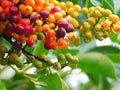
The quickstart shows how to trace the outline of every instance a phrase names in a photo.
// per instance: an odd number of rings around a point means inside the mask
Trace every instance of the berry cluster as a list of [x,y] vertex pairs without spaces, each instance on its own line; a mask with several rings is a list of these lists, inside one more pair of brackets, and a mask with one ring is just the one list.
[[21,0],[23,1],[17,0],[1,0],[0,3],[1,3],[0,8],[0,25],[1,29],[0,30],[0,34],[4,34],[12,39],[14,39],[13,48],[17,50],[20,50],[25,42],[26,44],[26,45],[30,47],[33,46],[35,41],[39,39],[43,41],[44,45],[45,48],[49,50],[50,49],[52,49],[57,50],[55,49],[60,48],[64,49],[68,47],[69,43],[71,41],[69,37],[71,37],[71,38],[76,35],[70,34],[68,33],[73,33],[75,27],[76,29],[79,25],[77,20],[75,19],[79,16],[78,12],[80,12],[81,8],[79,5],[73,5],[73,3],[69,1],[65,2],[67,3],[61,2],[56,1],[58,0],[49,0],[49,2],[44,0]]
[[93,34],[94,35],[96,39],[101,40],[106,39],[104,38],[108,37],[109,33],[114,32],[112,33],[116,33],[120,31],[120,24],[119,17],[116,15],[112,14],[112,12],[110,10],[101,8],[102,7],[93,7],[89,8],[89,9],[85,7],[86,8],[82,8],[82,10],[81,10],[84,15],[86,15],[87,19],[86,22],[85,22],[81,25],[79,30],[81,35],[84,37],[84,41],[86,42],[90,42],[92,38]]

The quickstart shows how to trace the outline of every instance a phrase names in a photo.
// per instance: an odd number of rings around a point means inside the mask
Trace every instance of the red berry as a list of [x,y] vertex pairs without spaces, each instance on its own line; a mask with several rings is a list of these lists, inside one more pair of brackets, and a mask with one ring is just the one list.
[[4,21],[3,22],[7,20],[7,15],[4,13],[0,13],[0,21]]
[[26,44],[26,45],[30,47],[34,45],[34,40],[31,39],[27,41]]
[[14,15],[18,14],[19,11],[17,6],[12,6],[10,9],[10,14]]
[[24,30],[25,30],[25,34],[28,35],[32,35],[33,33],[33,29],[31,25],[25,25]]
[[6,27],[8,30],[13,31],[14,31],[15,26],[13,25],[15,24],[9,23],[8,23]]
[[59,8],[56,6],[51,9],[51,13],[60,12],[61,12],[60,8]]
[[26,18],[22,19],[20,19],[19,24],[26,25],[30,25],[30,19]]
[[10,9],[9,11],[10,8],[6,8],[2,11],[7,15],[11,14],[10,13]]
[[41,18],[45,19],[48,18],[49,14],[50,13],[46,10],[43,10],[40,12]]
[[31,21],[32,23],[36,21],[36,20],[41,18],[40,14],[35,14],[31,19]]
[[68,26],[66,30],[67,33],[75,31],[74,30],[74,26],[72,24],[68,24]]
[[2,0],[1,4],[3,8],[10,8],[12,6],[12,2],[7,0]]
[[20,21],[20,17],[16,15],[12,16],[12,22],[14,23],[18,23]]
[[44,48],[48,50],[52,48],[51,47],[50,42],[45,42],[44,44]]
[[20,35],[24,34],[25,28],[24,30],[24,26],[20,25],[22,26],[18,26],[15,28],[15,32]]
[[60,27],[65,27],[63,28],[67,29],[69,24],[67,19],[64,19],[62,20],[58,23],[59,28]]

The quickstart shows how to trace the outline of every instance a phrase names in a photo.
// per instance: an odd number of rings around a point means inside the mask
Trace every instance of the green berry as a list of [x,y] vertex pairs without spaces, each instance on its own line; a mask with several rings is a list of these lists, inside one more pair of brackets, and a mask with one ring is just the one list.
[[7,48],[5,46],[1,45],[0,46],[0,52],[5,53],[7,52]]
[[6,65],[7,63],[7,59],[3,58],[1,59],[0,60],[0,64],[2,65]]
[[69,66],[73,69],[77,68],[77,64],[69,64]]
[[39,33],[37,36],[38,41],[39,40],[42,40],[44,36],[44,34],[43,33]]
[[35,67],[38,68],[42,68],[42,62],[41,62],[37,60],[34,62]]
[[74,60],[72,55],[70,53],[66,53],[68,54],[65,54],[66,59],[71,62]]
[[96,23],[96,19],[94,17],[90,17],[86,20],[92,25],[94,25]]
[[66,61],[65,55],[61,53],[61,55],[60,53],[57,57],[60,63],[65,63]]
[[10,53],[8,60],[11,62],[9,63],[16,64],[18,63],[18,58],[17,54],[13,53],[11,55]]
[[61,70],[61,64],[59,62],[55,62],[53,66],[53,68],[57,70]]
[[53,62],[51,60],[47,60],[47,62],[49,66],[53,65]]
[[95,17],[101,17],[101,15],[100,11],[96,10],[94,10],[90,12],[90,16]]

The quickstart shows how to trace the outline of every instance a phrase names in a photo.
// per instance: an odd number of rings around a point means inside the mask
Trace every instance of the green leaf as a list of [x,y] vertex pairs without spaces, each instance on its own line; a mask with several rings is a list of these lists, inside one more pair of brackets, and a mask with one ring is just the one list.
[[70,49],[68,48],[66,49],[62,50],[64,49],[59,49],[55,51],[54,50],[54,54],[59,55],[57,54],[64,53],[62,54],[71,53],[73,55],[75,55],[79,53],[79,50],[77,49]]
[[106,54],[119,53],[120,53],[120,49],[118,47],[110,46],[99,46],[101,47],[95,46],[97,47],[94,47],[88,50],[88,52],[94,52],[92,51],[97,52],[98,52]]
[[57,73],[54,74],[52,74],[45,76],[39,78],[40,81],[45,83],[45,85],[42,85],[42,89],[39,90],[62,90],[62,83],[61,79]]
[[96,82],[100,80],[99,79],[100,76],[105,77],[110,77],[116,79],[115,69],[113,64],[110,59],[106,56],[100,53],[95,52],[91,52],[89,53],[83,54],[79,56],[79,60],[78,67],[91,76]]
[[40,41],[39,40],[36,44],[36,45],[34,49],[33,54],[37,55],[38,56],[39,56],[44,53],[45,54],[49,53],[47,52],[49,51],[44,48],[44,44]]
[[120,53],[116,54],[118,53],[114,54],[110,54],[106,55],[111,59],[111,61],[115,63],[119,63],[120,65]]
[[113,6],[107,1],[109,0],[102,0],[102,7],[106,9],[110,9],[114,14],[114,11]]
[[116,42],[120,42],[118,37],[120,34],[120,33],[116,33],[115,35],[115,33],[111,33],[109,36],[111,40],[111,41]]
[[5,86],[1,80],[0,81],[0,90],[6,90]]
[[65,81],[61,79],[62,83],[62,90],[69,90],[69,88]]

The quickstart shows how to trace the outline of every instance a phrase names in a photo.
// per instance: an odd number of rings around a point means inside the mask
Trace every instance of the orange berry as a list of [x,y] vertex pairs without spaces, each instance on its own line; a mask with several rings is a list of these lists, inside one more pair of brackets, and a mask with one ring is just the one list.
[[19,35],[17,33],[13,33],[13,35],[14,39],[19,40]]
[[66,7],[69,8],[73,6],[73,3],[69,1],[66,2]]
[[19,6],[19,10],[23,13],[24,12],[25,4],[20,4]]
[[3,12],[3,9],[1,5],[0,8],[0,13]]
[[102,26],[105,28],[109,28],[111,24],[112,23],[108,20],[104,20],[102,23]]
[[58,44],[56,42],[52,42],[50,45],[50,46],[53,50],[57,50],[58,48]]
[[24,2],[26,5],[33,6],[35,5],[35,1],[33,0],[25,0],[25,2]]
[[24,43],[29,39],[23,35],[21,35],[20,34],[19,39],[22,43]]
[[112,28],[113,33],[114,32],[116,32],[120,31],[120,25],[118,24],[114,24]]
[[13,2],[14,4],[18,4],[20,0],[13,0]]
[[119,17],[117,15],[113,15],[113,14],[109,16],[110,20],[114,23],[118,22],[119,21]]
[[48,31],[50,30],[50,26],[48,24],[44,24],[42,27],[43,31],[47,32]]
[[38,12],[36,13],[40,13],[40,11],[41,11],[43,7],[42,7],[38,5],[34,5],[33,7],[33,11]]
[[36,5],[43,6],[44,0],[34,0]]
[[63,38],[60,38],[57,40],[58,46],[59,47],[63,49],[66,49],[67,48],[69,44],[68,40],[67,40]]
[[30,35],[30,38],[28,39],[35,41],[37,40],[37,36],[35,35]]

